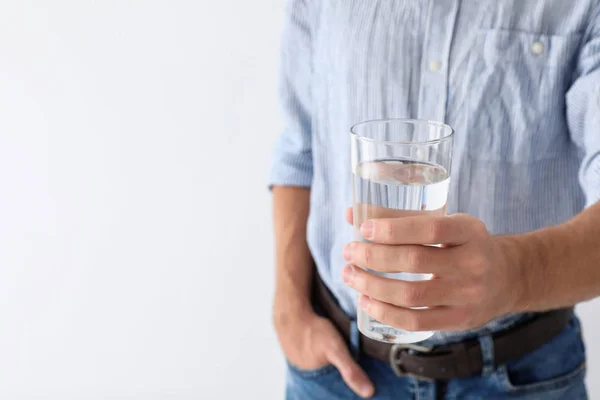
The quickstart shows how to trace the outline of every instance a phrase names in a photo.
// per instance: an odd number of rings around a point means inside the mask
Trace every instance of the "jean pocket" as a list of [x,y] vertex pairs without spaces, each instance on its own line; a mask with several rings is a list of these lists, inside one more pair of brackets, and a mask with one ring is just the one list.
[[332,365],[327,365],[313,369],[307,369],[299,368],[288,361],[287,375],[286,380],[286,400],[305,400],[309,399],[320,400],[329,400],[356,399],[358,398],[348,386],[347,386],[337,368]]
[[497,376],[503,389],[510,393],[519,394],[538,394],[550,395],[551,393],[571,390],[585,393],[584,384],[586,365],[585,350],[581,334],[579,322],[574,316],[566,328],[554,338],[542,346],[519,359],[498,367]]
[[292,374],[303,379],[315,379],[329,375],[337,371],[336,367],[331,364],[327,364],[321,367],[316,368],[312,369],[306,369],[300,368],[288,361],[287,362],[289,372]]
[[581,385],[582,392],[585,393],[583,386],[586,372],[586,363],[583,362],[573,370],[562,375],[545,380],[526,383],[514,383],[511,374],[504,365],[498,368],[498,373],[503,386],[508,392],[516,394],[540,394],[549,395],[553,392],[566,390],[576,385]]

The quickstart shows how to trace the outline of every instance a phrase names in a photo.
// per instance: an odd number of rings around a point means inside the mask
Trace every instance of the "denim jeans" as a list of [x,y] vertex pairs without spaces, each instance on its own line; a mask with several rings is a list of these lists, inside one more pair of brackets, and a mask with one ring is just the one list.
[[[493,353],[493,343],[490,336],[483,336],[479,338],[482,348],[484,367],[483,374],[468,378],[456,379],[444,383],[407,377],[398,377],[387,364],[361,354],[358,361],[373,382],[377,391],[372,399],[385,400],[436,400],[440,399],[473,400],[478,399],[581,400],[588,398],[584,381],[586,369],[585,362],[585,350],[579,320],[574,316],[566,328],[552,340],[521,358],[499,366],[494,366]],[[302,370],[288,363],[286,394],[287,400],[311,400],[360,399],[347,386],[336,369],[330,365],[313,370]],[[356,346],[352,345],[352,350],[358,353]]]

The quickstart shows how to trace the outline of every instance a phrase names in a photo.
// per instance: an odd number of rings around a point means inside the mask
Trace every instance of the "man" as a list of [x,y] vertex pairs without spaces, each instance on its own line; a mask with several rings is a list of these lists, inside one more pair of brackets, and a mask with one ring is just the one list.
[[[287,9],[283,41],[281,95],[286,126],[277,147],[272,175],[277,265],[273,321],[289,364],[287,394],[288,399],[348,399],[360,396],[381,399],[503,399],[508,398],[585,399],[585,355],[579,323],[570,307],[600,294],[600,44],[600,1],[528,0],[326,1],[290,0]],[[393,116],[444,121],[456,130],[448,217],[417,217],[366,221],[360,232],[373,243],[352,243],[352,229],[343,211],[352,203],[348,131],[354,123]],[[373,318],[402,329],[439,331],[430,339],[410,348],[369,341],[356,333],[356,307],[363,307]],[[427,282],[389,281],[363,271],[355,265],[386,272],[432,272],[436,278]],[[442,242],[442,248],[418,246]]]

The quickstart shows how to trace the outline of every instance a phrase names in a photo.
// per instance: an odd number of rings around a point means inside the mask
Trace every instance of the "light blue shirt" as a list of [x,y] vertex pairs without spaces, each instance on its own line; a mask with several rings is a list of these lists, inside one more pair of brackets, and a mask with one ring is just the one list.
[[[276,148],[270,184],[311,187],[311,203],[307,239],[320,274],[348,314],[355,314],[356,294],[341,281],[342,247],[353,239],[352,229],[344,219],[344,211],[352,202],[349,150],[349,129],[354,123],[377,118],[400,117],[430,119],[447,123],[456,130],[448,211],[472,214],[482,220],[493,235],[521,233],[564,222],[600,198],[600,6],[598,0],[372,0],[316,1],[290,0],[287,7],[282,47],[281,98],[285,127]],[[488,324],[480,329],[495,331],[527,316],[510,314]],[[432,342],[457,340],[478,332],[437,333]]]

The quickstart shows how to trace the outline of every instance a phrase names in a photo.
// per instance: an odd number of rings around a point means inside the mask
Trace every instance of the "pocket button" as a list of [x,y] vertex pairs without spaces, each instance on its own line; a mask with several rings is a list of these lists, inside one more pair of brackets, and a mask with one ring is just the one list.
[[537,41],[533,43],[531,47],[531,50],[534,55],[541,55],[544,51],[544,47],[543,43]]
[[435,60],[430,62],[429,69],[432,72],[439,72],[441,69],[441,63],[439,60]]

